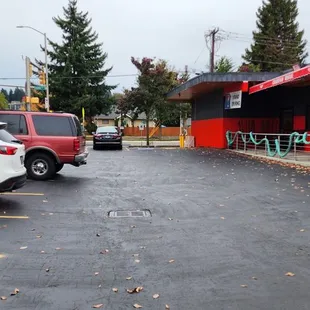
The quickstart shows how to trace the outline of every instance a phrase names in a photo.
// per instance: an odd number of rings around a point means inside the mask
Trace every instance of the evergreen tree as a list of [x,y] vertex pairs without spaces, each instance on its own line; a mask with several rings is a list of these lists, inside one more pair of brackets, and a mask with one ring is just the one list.
[[12,90],[13,89],[10,89],[8,97],[8,102],[10,102],[14,101],[14,94]]
[[265,0],[262,5],[258,10],[257,15],[257,30],[253,32],[253,43],[250,48],[246,50],[243,57],[246,62],[255,66],[259,65],[261,71],[281,71],[289,68],[295,64],[304,64],[305,60],[308,55],[305,49],[307,42],[303,39],[304,31],[299,29],[299,25],[297,21],[298,13],[297,0]]
[[64,8],[64,18],[59,17],[53,18],[54,22],[63,32],[61,44],[49,41],[52,48],[47,52],[51,61],[49,65],[50,75],[51,108],[54,110],[62,110],[81,116],[82,107],[85,107],[86,116],[90,117],[102,113],[109,113],[114,100],[111,96],[111,91],[116,86],[108,86],[105,82],[105,78],[113,68],[103,69],[108,55],[102,51],[102,43],[97,43],[98,35],[91,28],[91,20],[86,13],[78,11],[77,4],[77,0],[69,0],[68,8]]

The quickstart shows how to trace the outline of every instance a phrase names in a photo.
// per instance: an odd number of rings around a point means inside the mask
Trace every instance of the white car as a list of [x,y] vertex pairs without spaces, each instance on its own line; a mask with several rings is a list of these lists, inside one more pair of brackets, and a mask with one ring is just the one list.
[[24,166],[25,152],[25,146],[13,136],[5,130],[7,124],[0,122],[0,192],[8,192],[20,188],[25,185],[27,177],[26,170]]

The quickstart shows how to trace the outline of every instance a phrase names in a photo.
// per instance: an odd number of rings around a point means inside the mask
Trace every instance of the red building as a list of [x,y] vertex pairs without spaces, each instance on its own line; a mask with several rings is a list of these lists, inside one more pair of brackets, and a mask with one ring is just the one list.
[[227,144],[225,135],[227,130],[234,131],[265,133],[290,133],[294,131],[304,132],[310,129],[310,102],[309,98],[310,92],[310,66],[281,75],[277,73],[205,73],[179,86],[168,94],[168,100],[178,102],[192,102],[192,134],[195,138],[195,147],[207,147],[226,148]]

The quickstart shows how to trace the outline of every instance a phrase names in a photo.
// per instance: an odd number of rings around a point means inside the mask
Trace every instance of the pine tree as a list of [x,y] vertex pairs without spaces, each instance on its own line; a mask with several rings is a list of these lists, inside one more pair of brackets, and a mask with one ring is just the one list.
[[107,86],[104,79],[113,68],[103,69],[108,55],[102,51],[102,43],[97,43],[98,35],[91,28],[91,20],[86,13],[78,11],[77,4],[77,0],[69,0],[68,7],[63,8],[64,14],[64,18],[58,17],[53,18],[54,22],[63,32],[61,44],[49,41],[52,48],[48,52],[51,63],[49,65],[49,77],[51,97],[50,103],[53,110],[60,110],[70,112],[80,116],[83,106],[87,116],[90,117],[102,113],[109,113],[113,100],[111,97],[111,91],[116,86]]
[[297,5],[297,0],[265,0],[256,14],[257,18],[257,30],[253,32],[253,43],[249,49],[246,49],[243,59],[248,63],[256,66],[259,65],[261,71],[281,71],[289,68],[296,64],[304,64],[305,60],[308,55],[305,49],[307,42],[303,39],[304,31],[299,29],[299,25],[297,19],[299,13]]

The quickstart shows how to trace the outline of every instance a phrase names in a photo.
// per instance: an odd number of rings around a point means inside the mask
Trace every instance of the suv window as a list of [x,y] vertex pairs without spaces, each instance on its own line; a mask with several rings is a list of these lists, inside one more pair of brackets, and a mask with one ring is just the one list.
[[34,115],[32,117],[35,129],[37,134],[43,136],[73,136],[73,133],[69,118],[68,117],[56,116]]
[[73,118],[77,132],[77,136],[83,136],[82,127],[77,117],[73,117]]
[[0,121],[3,122],[7,123],[7,131],[9,132],[13,135],[28,135],[28,131],[26,121],[25,116],[21,114],[0,114]]

